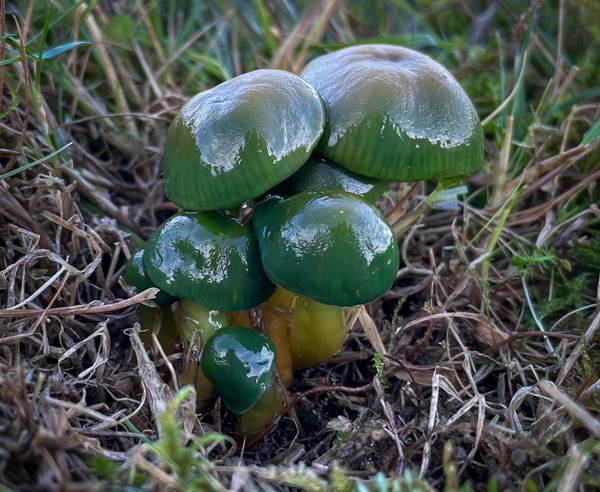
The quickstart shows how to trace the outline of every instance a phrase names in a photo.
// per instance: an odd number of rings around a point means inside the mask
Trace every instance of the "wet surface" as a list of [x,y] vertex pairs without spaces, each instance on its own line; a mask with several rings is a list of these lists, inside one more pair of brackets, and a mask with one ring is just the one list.
[[175,297],[192,300],[208,308],[229,311],[249,309],[261,303],[272,293],[274,288],[265,275],[260,261],[257,242],[251,230],[234,219],[217,212],[203,212],[201,213],[183,213],[172,217],[153,233],[147,244],[144,260],[144,267],[148,275],[155,284]]
[[317,143],[323,131],[324,116],[322,103],[315,89],[298,76],[279,70],[257,70],[239,76],[194,96],[181,110],[172,124],[166,144],[163,160],[166,193],[176,203],[185,209],[198,210],[218,209],[235,205],[260,195],[292,174],[304,163]]
[[275,349],[271,340],[259,331],[240,327],[228,327],[220,330],[207,343],[203,350],[202,357],[202,369],[227,407],[236,413],[242,413],[254,405],[271,386],[275,364]]
[[364,200],[347,193],[326,194],[311,192],[306,192],[287,199],[271,197],[257,207],[254,214],[253,225],[256,232],[266,273],[277,284],[293,292],[325,304],[347,306],[367,303],[379,297],[392,285],[398,266],[398,249],[393,233],[377,209]]
[[283,183],[277,187],[277,192],[287,196],[306,191],[329,192],[346,192],[358,195],[372,202],[377,201],[388,187],[388,182],[380,181],[353,173],[333,163],[322,157],[313,154],[300,170]]
[[317,58],[306,66],[301,75],[315,87],[325,102],[328,121],[328,126],[318,148],[327,158],[357,173],[382,179],[416,180],[468,174],[478,168],[483,160],[482,133],[477,114],[468,96],[450,73],[442,66],[423,54],[401,47],[382,45],[369,45],[347,48]]

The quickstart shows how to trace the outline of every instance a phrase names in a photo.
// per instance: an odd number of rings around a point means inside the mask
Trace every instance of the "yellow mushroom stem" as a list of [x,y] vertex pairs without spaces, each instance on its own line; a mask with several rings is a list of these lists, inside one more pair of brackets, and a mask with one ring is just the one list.
[[279,376],[283,384],[287,387],[291,383],[293,376],[292,357],[290,348],[289,333],[289,328],[291,320],[291,313],[290,309],[293,299],[288,292],[278,288],[272,296],[265,303],[262,308],[261,317],[262,325],[267,335],[273,340],[276,350],[276,365]]
[[252,328],[252,322],[248,311],[237,311],[229,313],[229,321],[231,326],[238,326],[248,328]]
[[289,335],[293,366],[295,368],[305,368],[312,367],[327,361],[342,349],[347,333],[347,327],[344,317],[343,308],[323,304],[297,295],[293,308],[293,315]]
[[188,359],[183,371],[179,376],[179,382],[180,386],[189,385],[194,386],[196,391],[196,403],[197,407],[201,407],[211,396],[213,392],[213,385],[205,376],[197,361],[197,356],[191,355]]
[[[292,293],[279,286],[273,296],[266,302],[263,311],[263,324],[266,332],[275,342],[278,353],[278,373],[285,375],[290,374],[289,382],[282,379],[286,386],[291,380],[291,370],[297,368],[308,368],[327,361],[334,355],[341,350],[347,333],[347,328],[344,318],[343,308],[326,305]],[[292,358],[290,363],[288,357]]]
[[283,399],[276,384],[273,384],[255,405],[241,415],[240,422],[240,433],[250,439],[256,437],[272,423],[275,416],[283,409],[284,403]]

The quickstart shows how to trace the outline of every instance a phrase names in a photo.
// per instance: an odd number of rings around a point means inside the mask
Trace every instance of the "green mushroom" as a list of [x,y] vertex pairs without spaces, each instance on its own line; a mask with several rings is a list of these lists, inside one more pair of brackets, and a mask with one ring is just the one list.
[[[184,346],[189,350],[201,347],[218,331],[229,324],[228,316],[224,313],[250,309],[262,303],[271,295],[275,288],[264,273],[256,240],[251,229],[221,212],[208,211],[204,212],[183,212],[172,217],[162,224],[151,236],[147,243],[143,259],[144,268],[152,282],[164,291],[179,298],[180,330]],[[199,401],[204,401],[212,393],[212,388],[200,369],[196,358],[182,371],[182,383],[195,382]]]
[[477,113],[470,99],[456,80],[445,68],[427,56],[409,49],[387,45],[362,45],[347,48],[316,58],[305,67],[300,76],[316,88],[325,103],[327,118],[326,128],[317,148],[326,158],[355,173],[379,179],[402,181],[414,181],[465,176],[479,169],[483,160],[483,134]]
[[253,226],[257,236],[265,272],[273,282],[296,294],[303,295],[324,304],[340,306],[352,306],[368,303],[384,294],[393,283],[398,267],[398,247],[392,232],[378,210],[371,204],[353,195],[346,193],[329,194],[313,192],[305,192],[286,199],[274,196],[267,199],[256,207],[253,218]]
[[[289,343],[294,367],[306,367],[325,361],[341,348],[346,332],[342,308],[368,303],[382,296],[392,286],[399,264],[399,253],[395,237],[378,210],[371,204],[357,196],[343,192],[331,194],[312,192],[304,192],[286,199],[276,196],[270,197],[256,207],[253,217],[253,225],[258,241],[265,272],[274,283],[295,296],[282,307],[294,311],[289,333]],[[282,292],[281,298],[287,298]]]
[[214,210],[232,207],[259,196],[297,171],[308,158],[323,133],[324,111],[322,102],[314,88],[298,76],[279,70],[262,69],[241,75],[197,95],[184,105],[172,123],[166,142],[162,161],[165,191],[168,197],[181,207],[188,210]]
[[289,196],[306,191],[331,192],[346,192],[358,195],[373,203],[379,199],[388,187],[388,183],[356,174],[334,164],[321,156],[313,155],[297,172],[274,189],[274,193],[284,196]]
[[235,219],[220,212],[210,211],[206,212],[183,212],[172,217],[162,224],[151,236],[147,243],[143,259],[145,271],[153,283],[166,292],[176,297],[193,301],[211,310],[234,311],[250,309],[263,302],[272,294],[274,287],[266,276],[261,265],[257,242],[251,230]]
[[228,327],[220,330],[207,342],[203,349],[201,359],[201,367],[208,380],[213,384],[217,393],[228,408],[232,411],[239,414],[243,413],[255,405],[261,397],[272,386],[275,363],[275,348],[271,340],[259,331],[240,327]]

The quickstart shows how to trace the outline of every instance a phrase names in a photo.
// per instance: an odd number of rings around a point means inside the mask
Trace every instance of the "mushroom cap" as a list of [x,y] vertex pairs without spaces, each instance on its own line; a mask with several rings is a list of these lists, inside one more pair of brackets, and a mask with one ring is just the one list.
[[314,192],[305,192],[286,199],[275,196],[268,198],[256,207],[253,218],[253,226],[257,236],[263,264],[266,273],[273,282],[292,292],[328,305],[351,306],[371,302],[386,292],[392,286],[399,264],[399,255],[396,240],[388,225],[375,207],[359,197],[346,193],[327,194]]
[[306,161],[322,134],[324,123],[324,107],[315,89],[298,76],[281,70],[262,69],[243,74],[198,94],[185,104],[172,122],[167,138],[162,162],[166,195],[182,208],[190,210],[213,210],[227,208],[259,196],[294,173]]
[[276,193],[288,196],[306,191],[329,192],[346,192],[358,195],[370,202],[376,202],[388,187],[389,183],[353,173],[320,156],[313,155],[298,171],[285,181],[276,187]]
[[387,45],[361,45],[347,48],[316,58],[306,66],[300,75],[317,89],[325,104],[328,122],[317,150],[335,163],[359,174],[380,179],[410,181],[467,175],[477,170],[483,162],[483,135],[478,116],[470,99],[456,80],[445,68],[427,56],[409,49]]
[[256,330],[240,327],[226,327],[218,331],[204,346],[201,357],[201,367],[206,377],[214,386],[215,390],[229,409],[236,413],[242,413],[252,407],[269,388],[272,383],[276,355],[274,343],[264,334]]
[[265,275],[261,264],[257,242],[251,229],[234,219],[219,212],[181,213],[170,218],[154,231],[147,243],[143,259],[145,271],[151,280],[161,289],[178,298],[192,300],[209,309],[232,311],[249,309],[265,301],[274,292],[274,287]]
[[[145,272],[143,266],[143,258],[144,250],[139,250],[131,256],[126,264],[122,274],[129,288],[131,294],[135,294],[156,286],[148,277]],[[167,292],[159,291],[154,300],[158,305],[171,305],[175,300],[175,298],[166,293]]]

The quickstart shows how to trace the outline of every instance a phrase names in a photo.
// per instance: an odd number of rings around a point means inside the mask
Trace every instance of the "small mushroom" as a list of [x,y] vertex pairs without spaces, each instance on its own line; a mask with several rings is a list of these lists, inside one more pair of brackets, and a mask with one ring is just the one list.
[[284,196],[289,196],[306,191],[329,192],[346,192],[358,195],[373,203],[379,199],[388,187],[387,182],[359,175],[340,167],[320,156],[313,155],[297,172],[274,189],[274,193]]
[[384,294],[392,284],[398,268],[398,248],[392,232],[380,213],[374,206],[352,194],[344,193],[329,194],[313,192],[304,192],[286,199],[276,196],[270,197],[256,207],[253,217],[253,223],[265,272],[273,282],[296,294],[308,296],[320,303],[338,306],[352,306],[370,302]]
[[213,394],[213,386],[201,370],[197,362],[198,356],[204,342],[211,338],[217,331],[232,324],[230,318],[227,313],[216,310],[207,309],[193,301],[183,299],[178,302],[178,323],[180,335],[185,349],[186,361],[183,371],[179,376],[180,385],[190,384],[195,386],[198,406],[203,403]]
[[208,380],[213,384],[217,393],[228,408],[234,412],[240,414],[251,408],[272,385],[273,375],[275,364],[275,348],[271,340],[259,331],[240,327],[228,327],[220,330],[208,340],[203,349],[201,359],[201,367]]
[[232,207],[261,195],[297,171],[308,158],[322,134],[324,123],[323,105],[315,89],[298,76],[279,70],[263,69],[240,75],[204,92],[198,94],[185,104],[173,121],[167,137],[162,161],[165,191],[168,197],[181,207],[188,210],[214,210]]
[[253,219],[253,225],[258,241],[265,272],[275,284],[293,293],[292,301],[281,302],[283,309],[293,310],[289,334],[293,363],[295,367],[304,367],[325,361],[341,348],[346,330],[341,307],[358,305],[370,302],[381,296],[391,287],[398,269],[399,257],[397,243],[391,230],[377,209],[363,199],[348,193],[329,194],[313,192],[305,192],[286,199],[276,196],[269,197],[255,208]]
[[316,88],[325,103],[327,118],[327,126],[317,148],[320,153],[337,164],[359,174],[379,179],[402,181],[414,181],[455,177],[468,175],[479,169],[483,160],[483,134],[477,113],[470,99],[456,80],[445,68],[427,56],[409,49],[388,45],[362,45],[347,48],[316,58],[305,67],[300,75]]
[[234,317],[241,318],[239,311],[252,308],[262,303],[271,295],[275,288],[265,275],[260,260],[257,242],[251,229],[221,212],[186,212],[175,215],[162,224],[151,236],[147,243],[143,259],[144,268],[152,282],[163,290],[180,299],[179,305],[181,336],[192,361],[183,371],[181,378],[184,383],[196,381],[198,401],[201,402],[210,395],[212,389],[198,365],[198,348],[206,344],[216,331],[230,323],[225,312],[236,312]]
[[166,292],[176,297],[193,301],[210,310],[235,311],[250,309],[265,301],[275,289],[266,276],[261,265],[258,246],[251,229],[243,225],[238,221],[220,212],[208,212],[183,212],[172,217],[163,223],[151,236],[147,243],[143,259],[145,271],[153,283]]

